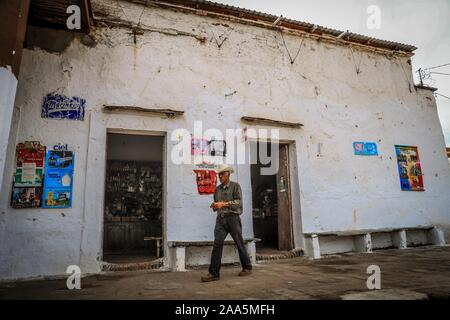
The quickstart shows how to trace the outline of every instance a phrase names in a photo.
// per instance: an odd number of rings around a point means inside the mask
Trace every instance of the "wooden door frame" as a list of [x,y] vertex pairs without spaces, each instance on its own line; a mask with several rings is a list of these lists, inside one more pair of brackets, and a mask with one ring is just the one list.
[[[293,145],[295,149],[295,141],[289,140],[282,140],[272,141],[269,139],[249,138],[249,144],[253,143],[257,144],[261,142],[279,146],[286,145],[288,149],[287,151],[288,161],[287,169],[288,171],[287,178],[288,183],[287,184],[288,188],[287,193],[288,191],[289,203],[289,214],[290,234],[291,234],[290,238],[291,242],[290,246],[292,249],[295,248],[295,241],[294,222],[293,213],[292,190],[292,184],[291,186],[292,179],[291,164],[292,166],[290,155]],[[252,147],[248,147],[249,154],[250,156],[251,148]],[[279,225],[278,217],[277,218],[277,229]],[[251,166],[251,158],[249,157],[250,161],[249,165]],[[253,213],[252,215],[252,223],[253,221]],[[277,179],[277,173],[276,175],[275,179]],[[277,193],[277,199],[278,197],[278,191]],[[279,238],[278,240],[278,246],[279,244]],[[252,189],[253,194],[253,188],[251,185]],[[279,161],[280,159],[276,160]],[[253,209],[253,203],[252,206]]]
[[[290,160],[291,161],[289,154],[290,154],[290,143],[285,143],[281,141],[277,143],[280,149],[282,147],[286,147],[286,155],[287,159],[286,168],[285,187],[288,200],[288,211],[289,223],[288,221],[289,227],[289,251],[295,248],[294,241],[293,216],[292,203],[291,180]],[[280,235],[282,232],[280,232],[280,214],[278,209],[278,217],[277,221],[278,233],[278,244],[280,247]],[[279,206],[279,198],[280,198],[278,190],[279,177],[277,173],[277,203]],[[280,160],[281,154],[279,154],[279,166],[283,165]],[[282,231],[287,231],[285,230],[281,230]]]

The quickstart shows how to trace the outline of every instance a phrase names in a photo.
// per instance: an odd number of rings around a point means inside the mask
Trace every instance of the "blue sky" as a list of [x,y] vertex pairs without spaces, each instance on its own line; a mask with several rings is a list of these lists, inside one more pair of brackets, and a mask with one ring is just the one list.
[[[264,12],[313,23],[341,30],[346,30],[379,38],[414,45],[418,47],[412,60],[414,70],[450,63],[450,0],[341,0],[337,1],[333,0],[242,0],[216,0],[219,2]],[[447,146],[450,147],[450,100],[437,95],[436,99],[440,118]],[[432,74],[433,81],[428,83],[438,88],[437,92],[450,98],[450,75]],[[366,11],[369,5],[377,5],[381,11],[381,28],[377,30],[367,28],[367,20],[369,16]],[[450,64],[449,66],[433,70],[433,71],[450,74]]]

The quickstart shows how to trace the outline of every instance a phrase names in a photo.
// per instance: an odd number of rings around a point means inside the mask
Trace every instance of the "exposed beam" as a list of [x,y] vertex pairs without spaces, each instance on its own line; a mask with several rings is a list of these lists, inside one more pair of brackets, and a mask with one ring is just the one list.
[[281,14],[273,23],[274,26],[278,25],[281,21],[283,18],[283,17]]
[[92,20],[92,13],[91,4],[90,0],[81,0],[81,9],[82,21],[81,19],[82,27],[82,31],[86,33],[89,33]]
[[180,116],[184,114],[184,111],[175,110],[169,109],[163,109],[147,108],[132,106],[118,106],[104,105],[103,110],[105,112],[117,112],[121,113],[132,112],[142,113],[152,115],[164,115],[169,118],[173,118],[177,116]]
[[277,127],[302,128],[303,124],[299,123],[295,123],[276,120],[264,118],[246,116],[243,116],[242,118],[241,116],[241,120],[248,123],[259,125],[265,125]]

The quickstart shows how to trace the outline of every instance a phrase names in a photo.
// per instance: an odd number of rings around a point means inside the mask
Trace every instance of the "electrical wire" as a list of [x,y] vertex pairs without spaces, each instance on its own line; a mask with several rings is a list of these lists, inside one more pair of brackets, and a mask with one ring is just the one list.
[[361,51],[360,55],[360,59],[358,65],[356,65],[356,61],[355,59],[353,50],[351,46],[350,47],[350,48],[352,56],[353,61],[356,71],[357,75],[359,75],[360,71],[360,66],[362,61],[363,55]]
[[410,92],[412,93],[413,92],[412,89],[412,84],[410,84],[414,81],[411,81],[411,80],[408,76],[404,68],[401,60],[396,57],[401,68],[408,83],[408,87]]
[[439,93],[435,92],[435,94],[450,100],[450,97],[443,95]]
[[450,75],[449,73],[445,73],[435,72],[430,72],[430,74],[446,75]]
[[303,45],[304,38],[303,36],[298,50],[294,58],[292,58],[291,54],[288,48],[283,35],[283,33],[280,29],[280,32],[282,39],[284,47],[285,47],[289,57],[291,64],[294,64],[297,58],[300,53],[301,49]]
[[144,13],[146,8],[147,8],[148,4],[148,0],[145,0],[145,4],[143,9],[140,15],[139,20],[137,26],[140,26],[141,21],[143,14]]
[[120,4],[118,0],[115,1],[117,8],[118,6],[124,15],[126,20],[129,21],[130,21],[127,16],[123,8]]
[[436,66],[428,68],[421,69],[424,70],[430,70],[446,66],[449,66],[450,64],[450,63],[446,63],[446,64]]
[[219,41],[215,34],[213,29],[211,27],[210,29],[214,39],[219,49],[220,49],[223,44],[229,37],[234,30],[236,28],[233,26],[234,27],[229,27],[228,31],[226,31],[221,35],[218,37],[222,40],[221,41],[220,43]]

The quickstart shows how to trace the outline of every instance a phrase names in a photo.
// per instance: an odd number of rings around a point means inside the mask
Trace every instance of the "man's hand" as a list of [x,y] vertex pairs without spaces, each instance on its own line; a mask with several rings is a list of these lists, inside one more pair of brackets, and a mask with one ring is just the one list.
[[213,209],[220,209],[224,208],[229,207],[229,203],[227,202],[213,202],[210,207]]

